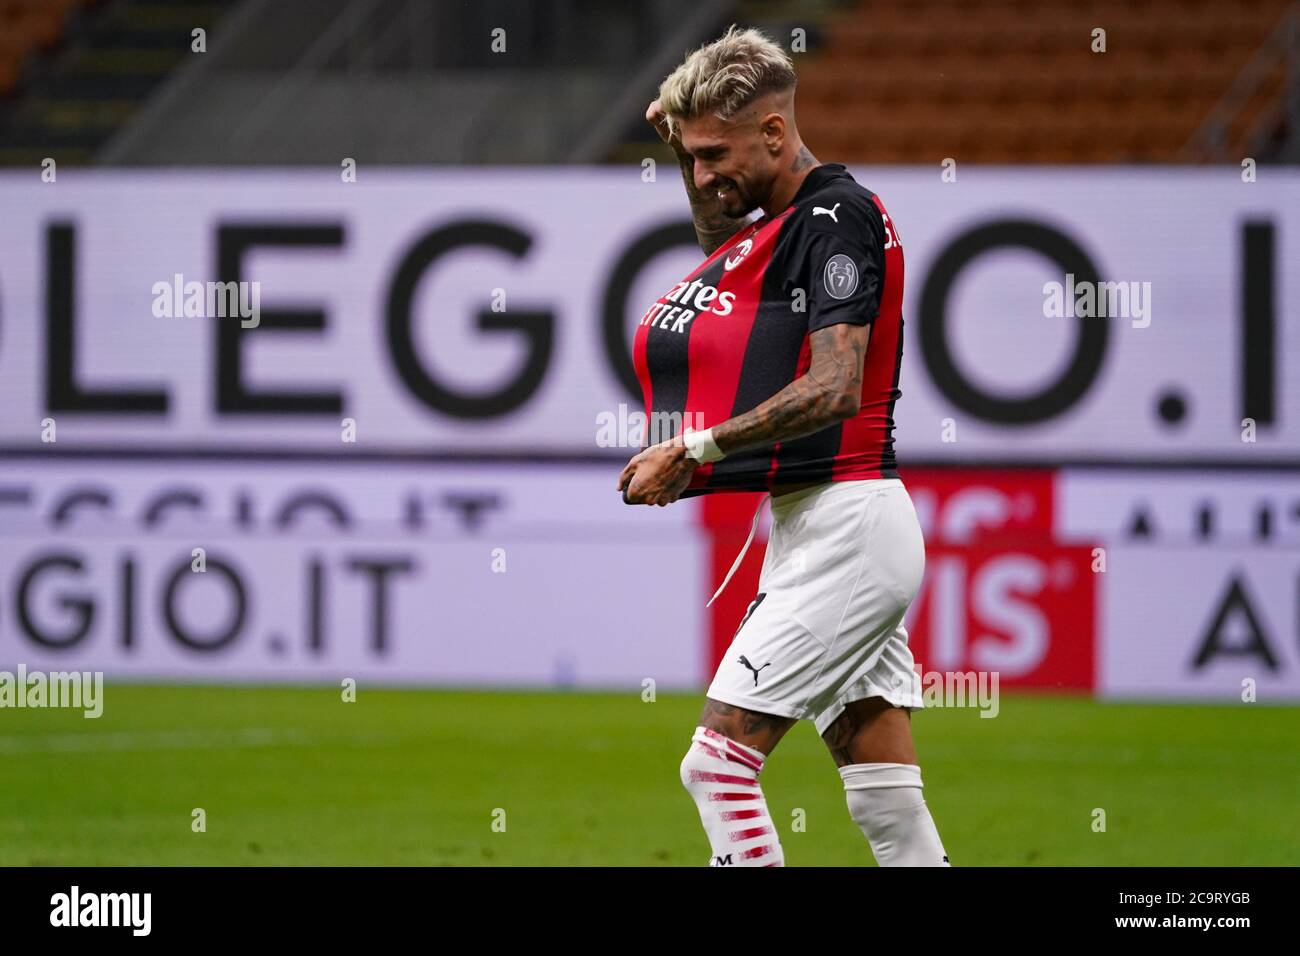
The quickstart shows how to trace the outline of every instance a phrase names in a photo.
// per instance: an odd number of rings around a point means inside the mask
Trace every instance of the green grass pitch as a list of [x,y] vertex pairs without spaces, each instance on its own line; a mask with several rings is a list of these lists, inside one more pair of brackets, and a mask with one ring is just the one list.
[[[100,720],[61,710],[0,710],[0,865],[705,865],[709,855],[695,808],[678,781],[679,768],[703,695],[664,694],[643,703],[638,689],[622,693],[359,690],[357,703],[343,703],[338,688],[108,686]],[[954,865],[1294,865],[1300,862],[1300,708],[1259,705],[1106,704],[1075,697],[1004,694],[996,719],[981,718],[975,709],[930,709],[913,717],[929,803]],[[764,788],[790,865],[872,865],[865,839],[848,817],[839,775],[809,722],[793,728],[764,769]],[[192,832],[193,809],[206,812],[206,832]],[[1105,810],[1105,832],[1093,832],[1096,808]],[[504,811],[504,833],[492,828],[497,810]]]

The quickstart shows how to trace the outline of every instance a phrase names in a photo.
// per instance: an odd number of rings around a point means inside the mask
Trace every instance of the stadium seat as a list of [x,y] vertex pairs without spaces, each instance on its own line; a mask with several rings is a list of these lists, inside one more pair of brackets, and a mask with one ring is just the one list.
[[[1286,0],[1265,0],[1237,7],[1208,0],[1097,0],[1070,9],[1024,0],[915,0],[905,5],[873,0],[852,6],[823,29],[825,44],[800,65],[800,124],[807,137],[825,151],[855,162],[927,161],[931,156],[962,155],[973,161],[1102,162],[1125,160],[1173,162],[1286,10]],[[1234,121],[1230,135],[1238,139],[1276,114],[1281,79],[1268,83]],[[1106,52],[1092,52],[1092,30],[1106,30]],[[861,118],[860,123],[844,124],[845,114]]]

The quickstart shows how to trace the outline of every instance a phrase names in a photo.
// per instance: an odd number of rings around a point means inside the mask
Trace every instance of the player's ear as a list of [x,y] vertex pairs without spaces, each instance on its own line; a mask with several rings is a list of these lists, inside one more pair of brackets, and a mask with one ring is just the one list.
[[774,155],[780,152],[784,142],[786,130],[786,119],[780,112],[773,111],[763,116],[760,122],[760,131],[767,149]]

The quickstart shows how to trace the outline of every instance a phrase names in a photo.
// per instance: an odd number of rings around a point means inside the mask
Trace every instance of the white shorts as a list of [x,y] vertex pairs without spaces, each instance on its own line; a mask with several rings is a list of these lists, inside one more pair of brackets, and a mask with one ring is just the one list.
[[707,697],[752,711],[811,720],[821,735],[851,701],[881,696],[894,705],[915,709],[923,706],[902,619],[921,584],[925,561],[923,535],[910,497],[899,478],[832,482],[771,498],[772,524],[758,590],[708,690]]

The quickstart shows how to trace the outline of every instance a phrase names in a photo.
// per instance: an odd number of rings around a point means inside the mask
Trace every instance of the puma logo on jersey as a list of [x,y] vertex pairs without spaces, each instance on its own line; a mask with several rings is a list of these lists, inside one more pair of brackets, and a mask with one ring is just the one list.
[[829,209],[814,205],[813,212],[814,217],[819,214],[824,214],[830,217],[834,222],[838,223],[836,211],[841,204],[837,202],[834,206]]

